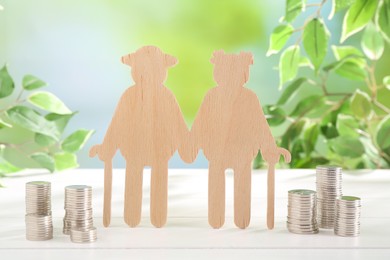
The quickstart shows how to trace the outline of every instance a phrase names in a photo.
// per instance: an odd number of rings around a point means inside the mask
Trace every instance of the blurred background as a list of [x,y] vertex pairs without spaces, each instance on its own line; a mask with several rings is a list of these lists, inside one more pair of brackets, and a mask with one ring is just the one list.
[[[127,87],[132,85],[129,67],[119,62],[122,55],[133,52],[143,45],[157,45],[165,52],[178,58],[180,64],[169,70],[166,86],[173,91],[179,103],[188,125],[190,126],[206,92],[215,85],[212,76],[212,65],[209,61],[214,50],[223,49],[228,52],[251,51],[254,55],[254,62],[247,87],[255,91],[263,105],[275,103],[280,95],[278,73],[274,68],[278,63],[279,57],[273,56],[266,58],[269,36],[284,12],[285,0],[262,1],[258,0],[234,0],[216,1],[204,0],[190,1],[168,0],[159,1],[145,0],[127,1],[123,0],[107,1],[85,0],[81,1],[71,0],[62,1],[40,0],[31,1],[25,0],[0,0],[4,10],[0,12],[0,65],[8,63],[8,69],[16,84],[20,86],[22,77],[26,74],[33,74],[49,83],[47,90],[59,97],[72,110],[80,111],[72,120],[66,130],[68,134],[78,128],[96,129],[95,133],[79,153],[79,163],[82,168],[96,168],[104,166],[100,160],[87,158],[87,153],[90,146],[101,142],[120,96]],[[176,153],[170,162],[170,168],[183,168],[187,167],[206,168],[208,164],[202,153],[192,165],[184,164]],[[113,167],[124,167],[124,160],[117,154]],[[339,34],[340,28],[332,28],[333,20],[328,26],[333,33]],[[329,13],[330,6],[326,5],[323,11]],[[334,21],[339,22],[342,16],[335,16]],[[302,24],[304,16],[296,21]],[[385,55],[390,56],[387,49]]]

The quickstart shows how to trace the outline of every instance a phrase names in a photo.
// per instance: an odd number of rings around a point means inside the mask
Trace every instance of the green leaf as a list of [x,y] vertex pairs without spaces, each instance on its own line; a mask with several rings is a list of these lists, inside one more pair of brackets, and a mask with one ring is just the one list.
[[49,136],[57,140],[60,134],[56,126],[56,124],[47,120],[38,113],[30,108],[23,106],[16,106],[7,110],[6,113],[10,120],[24,128],[25,128],[33,132],[44,134]]
[[321,128],[321,132],[326,138],[327,139],[332,139],[338,136],[339,136],[338,132],[336,128],[333,124],[329,123],[325,124],[327,125],[322,125]]
[[309,117],[325,107],[325,96],[313,95],[308,97],[307,97],[300,101],[296,106],[290,115],[292,117],[300,117],[304,115],[305,117]]
[[386,40],[386,41],[390,42],[390,0],[384,0],[381,4],[378,10],[376,17],[376,23],[383,36]]
[[22,81],[22,85],[25,90],[32,90],[40,88],[46,86],[47,84],[43,81],[36,77],[32,75],[28,75],[24,76]]
[[371,114],[372,110],[372,108],[369,95],[367,93],[360,91],[362,90],[357,89],[351,99],[351,103],[350,106],[351,110],[356,117],[361,118],[366,118]]
[[364,147],[359,139],[357,138],[352,137],[348,136],[340,136],[335,138],[328,141],[328,143],[331,149],[337,154],[343,157],[351,158],[355,158],[360,157],[363,153],[364,155]]
[[270,55],[278,53],[284,46],[289,38],[293,32],[294,28],[289,24],[285,25],[279,25],[279,26],[275,28],[270,37],[269,49],[268,50],[266,56],[270,56]]
[[280,58],[279,65],[279,72],[280,84],[279,88],[280,90],[285,82],[292,80],[296,76],[298,69],[300,58],[300,50],[299,46],[291,46],[285,50],[282,54]]
[[336,73],[341,76],[350,79],[350,80],[363,81],[367,78],[367,73],[365,69],[361,67],[355,62],[347,60],[347,61],[340,63],[340,64],[335,70]]
[[40,166],[44,168],[49,170],[50,172],[54,172],[55,168],[55,163],[53,157],[47,154],[48,153],[39,152],[31,155],[30,158],[37,162]]
[[365,58],[363,54],[360,50],[355,47],[351,46],[340,46],[332,45],[331,48],[335,57],[337,61],[344,59],[352,60],[357,62],[360,66],[365,66],[366,63]]
[[45,119],[54,123],[56,126],[60,134],[62,134],[67,125],[69,121],[77,112],[73,112],[72,114],[66,114],[62,115],[60,114],[50,113],[45,116]]
[[53,138],[49,136],[43,134],[37,133],[34,135],[34,139],[35,143],[39,145],[39,146],[46,147],[50,146],[56,143],[57,141]]
[[378,0],[356,0],[354,4],[350,7],[345,16],[343,22],[342,30],[341,43],[345,41],[347,38],[363,29],[366,24],[370,21],[374,14],[376,10],[378,4]]
[[389,90],[390,88],[390,76],[387,76],[383,78],[383,82],[384,86],[386,86]]
[[332,0],[332,9],[329,15],[328,19],[331,20],[333,18],[334,14],[347,8],[351,6],[355,1],[356,0]]
[[67,152],[72,153],[79,151],[82,148],[93,133],[95,131],[91,130],[89,130],[81,129],[76,131],[70,135],[62,142],[61,146],[63,150]]
[[304,30],[303,35],[303,46],[311,61],[314,66],[316,71],[318,71],[318,69],[322,63],[326,55],[328,47],[329,34],[326,29],[325,25],[321,19],[314,18],[307,24]]
[[13,80],[9,74],[6,66],[4,66],[0,71],[0,98],[4,98],[10,96],[13,92],[15,87],[14,84]]
[[17,167],[12,164],[8,162],[3,159],[2,159],[0,163],[0,174],[4,174],[17,172],[23,169]]
[[308,155],[313,151],[316,145],[320,131],[319,125],[317,123],[313,123],[305,129],[304,136],[303,134],[304,146],[305,150]]
[[296,92],[303,83],[307,82],[307,78],[299,78],[294,81],[287,87],[286,88],[281,95],[277,103],[277,105],[282,105],[284,104],[292,98],[296,93]]
[[376,141],[379,147],[384,150],[390,147],[390,115],[389,115],[386,117],[378,124],[377,129],[376,137]]
[[375,24],[370,23],[367,25],[361,40],[361,45],[364,52],[369,59],[374,60],[378,60],[382,55],[384,51],[384,41],[380,33],[376,29],[374,25]]
[[55,167],[56,170],[61,171],[63,170],[75,168],[79,166],[77,162],[77,158],[74,154],[68,153],[64,152],[66,153],[58,153],[54,155]]
[[285,121],[286,115],[283,109],[277,106],[273,105],[268,105],[264,107],[264,111],[267,121],[270,126],[277,126],[281,124]]
[[32,104],[44,110],[55,113],[60,114],[70,114],[71,112],[67,106],[59,99],[54,95],[52,93],[40,91],[32,94],[28,97],[28,101]]
[[310,67],[312,69],[314,68],[310,61],[307,57],[303,56],[301,56],[300,59],[299,63],[299,67]]
[[359,127],[359,123],[351,116],[343,114],[338,114],[336,126],[336,128],[338,132],[341,136],[348,136],[355,137],[359,137],[359,132],[358,134]]
[[291,154],[295,155],[292,159],[293,165],[295,160],[301,157],[301,155],[303,155],[305,150],[304,149],[304,144],[303,139],[296,139],[293,143],[291,151]]
[[298,120],[300,121],[296,121],[289,126],[284,134],[282,135],[281,146],[289,150],[290,150],[291,146],[291,145],[300,135],[305,124],[305,121],[303,120]]
[[12,125],[6,122],[2,119],[0,117],[0,129],[5,128],[3,127],[12,128]]
[[305,6],[306,0],[287,0],[286,3],[286,11],[284,19],[287,22],[291,22],[303,11]]

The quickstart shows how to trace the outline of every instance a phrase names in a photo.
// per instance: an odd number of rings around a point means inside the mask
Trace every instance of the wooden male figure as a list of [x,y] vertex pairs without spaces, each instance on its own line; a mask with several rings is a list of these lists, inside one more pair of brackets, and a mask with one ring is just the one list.
[[143,170],[145,166],[151,166],[151,194],[150,211],[152,224],[157,227],[161,227],[166,223],[167,213],[167,201],[168,161],[176,151],[182,139],[188,135],[188,129],[182,117],[182,113],[172,92],[163,85],[167,77],[167,69],[177,64],[176,58],[163,53],[159,48],[152,46],[145,46],[133,53],[122,57],[122,62],[130,66],[135,85],[127,89],[122,96],[117,107],[102,144],[91,147],[90,156],[98,155],[101,160],[105,162],[105,181],[104,226],[108,226],[110,222],[111,194],[112,180],[112,159],[118,148],[126,161],[125,202],[124,217],[125,221],[131,228],[139,224],[141,217]]

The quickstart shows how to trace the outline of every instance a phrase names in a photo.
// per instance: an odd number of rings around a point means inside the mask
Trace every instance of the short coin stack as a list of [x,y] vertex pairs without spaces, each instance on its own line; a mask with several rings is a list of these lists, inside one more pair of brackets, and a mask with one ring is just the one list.
[[53,230],[51,210],[51,186],[50,182],[38,181],[35,181],[26,183],[26,213],[25,217],[26,229],[26,239],[36,241],[44,240],[48,240],[53,238]]
[[[96,240],[96,230],[93,226],[92,201],[92,189],[90,186],[82,185],[73,185],[65,187],[65,209],[66,213],[64,219],[64,224],[63,233],[66,234],[71,235],[71,240],[74,242],[92,242]],[[90,235],[91,233],[95,233],[95,235]]]
[[318,227],[316,219],[316,192],[311,190],[300,189],[298,190],[290,190],[288,193],[288,208],[287,227],[290,232],[300,234],[314,234],[319,232]]
[[316,170],[316,174],[317,204],[317,223],[320,228],[330,229],[334,229],[335,211],[335,205],[336,199],[342,196],[342,172],[341,167],[335,166],[317,166]]
[[97,231],[95,227],[92,228],[86,231],[84,230],[75,229],[71,229],[70,234],[71,241],[75,243],[82,243],[93,242],[97,240]]
[[336,200],[336,214],[334,231],[336,235],[343,236],[360,236],[360,225],[361,203],[361,199],[357,197],[347,196],[343,196]]

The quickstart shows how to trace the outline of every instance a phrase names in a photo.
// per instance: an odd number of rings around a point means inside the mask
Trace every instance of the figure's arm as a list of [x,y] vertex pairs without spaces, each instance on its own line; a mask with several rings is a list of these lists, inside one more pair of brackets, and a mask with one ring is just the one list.
[[175,107],[173,112],[175,116],[175,123],[177,136],[179,145],[178,148],[178,152],[183,161],[188,162],[186,163],[191,163],[196,158],[192,158],[191,154],[190,137],[190,133],[186,124],[184,120],[184,117],[180,108],[176,102],[176,100],[174,100]]
[[256,116],[257,128],[260,134],[258,142],[259,146],[262,156],[267,163],[272,164],[276,164],[279,160],[280,155],[284,155],[284,160],[288,163],[291,159],[291,155],[286,149],[277,147],[275,140],[272,134],[269,126],[261,106],[259,102],[255,102],[257,103]]
[[209,102],[209,98],[207,94],[196,116],[191,129],[187,134],[186,138],[184,138],[182,144],[180,149],[179,147],[179,153],[184,161],[189,163],[194,161],[198,154],[199,150],[202,146],[203,134],[203,122],[206,117],[205,115],[208,108],[207,109]]
[[104,138],[103,143],[95,146],[91,147],[89,154],[90,157],[95,157],[93,156],[98,155],[100,160],[105,161],[111,161],[115,154],[118,147],[118,141],[123,134],[123,130],[124,120],[130,120],[127,118],[125,118],[125,112],[128,107],[126,95],[126,91],[122,96],[115,110],[114,115],[109,126]]
[[189,146],[193,148],[191,149],[193,160],[196,158],[201,148],[204,149],[203,145],[207,137],[205,136],[207,133],[204,127],[207,123],[206,121],[209,116],[208,113],[210,110],[210,105],[212,102],[210,99],[210,91],[209,91],[204,98],[202,103],[191,127],[189,141]]

